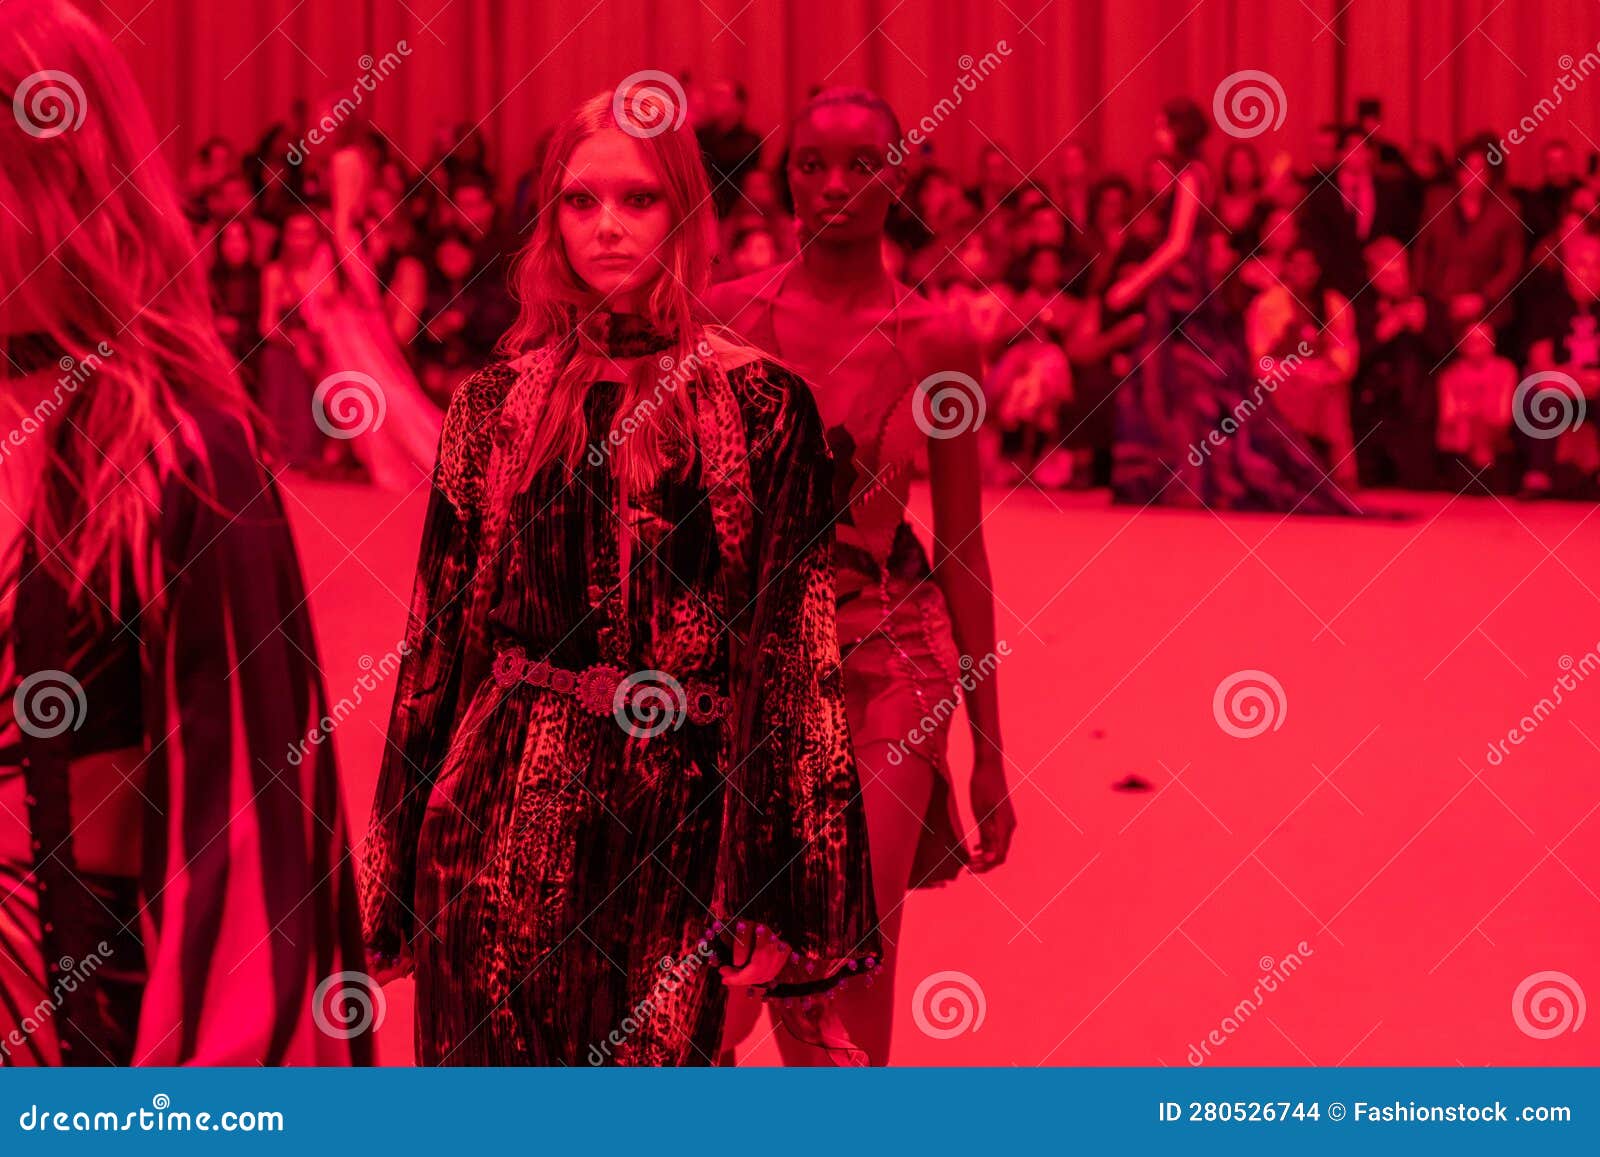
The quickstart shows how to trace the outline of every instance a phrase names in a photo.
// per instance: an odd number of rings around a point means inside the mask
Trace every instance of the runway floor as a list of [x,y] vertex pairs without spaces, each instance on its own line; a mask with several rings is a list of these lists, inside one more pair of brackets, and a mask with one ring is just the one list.
[[[1377,494],[1368,500],[1405,518],[1361,521],[1111,508],[1103,493],[1064,496],[1029,489],[989,493],[986,533],[996,584],[999,635],[1011,649],[998,671],[1019,826],[1011,861],[995,873],[913,896],[907,903],[892,1063],[927,1065],[1544,1065],[1600,1064],[1600,1025],[1577,1026],[1589,996],[1600,995],[1600,520],[1593,505],[1507,503],[1485,496]],[[290,478],[284,487],[307,575],[329,697],[336,700],[403,637],[424,498]],[[355,830],[366,824],[392,690],[370,699],[334,733]],[[411,1062],[410,984],[391,985],[379,1049],[386,1064]],[[1244,671],[1244,699],[1215,705],[1219,687]],[[969,749],[959,720],[953,754],[960,793]],[[768,1037],[740,1062],[775,1063]],[[1265,688],[1264,716],[1249,716],[1250,687]],[[1147,792],[1114,789],[1130,774],[1150,782]],[[912,507],[926,525],[925,494]]]

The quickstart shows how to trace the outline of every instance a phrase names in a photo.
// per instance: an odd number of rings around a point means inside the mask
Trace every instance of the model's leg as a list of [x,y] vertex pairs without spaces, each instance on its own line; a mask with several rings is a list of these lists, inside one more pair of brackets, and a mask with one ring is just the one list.
[[[870,989],[860,980],[852,980],[832,1002],[852,1040],[869,1054],[874,1065],[887,1064],[895,1001],[895,979],[902,911],[917,848],[923,833],[935,773],[930,763],[912,750],[895,765],[887,758],[893,749],[899,757],[901,744],[871,740],[855,747],[866,815],[874,887],[883,945],[883,965]],[[779,1029],[779,1047],[786,1064],[826,1066],[835,1063],[824,1050],[803,1043]]]

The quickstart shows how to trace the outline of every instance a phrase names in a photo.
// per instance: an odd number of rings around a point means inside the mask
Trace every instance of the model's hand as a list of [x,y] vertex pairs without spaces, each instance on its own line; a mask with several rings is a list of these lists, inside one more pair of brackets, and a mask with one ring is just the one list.
[[719,970],[724,984],[731,987],[768,985],[776,981],[786,964],[790,961],[792,950],[780,939],[765,931],[758,934],[748,926],[744,932],[735,932],[734,960],[747,960],[742,967],[734,967],[732,962],[720,966]]
[[972,857],[972,871],[985,873],[1005,862],[1016,826],[1016,819],[1009,796],[1002,759],[997,756],[986,756],[975,762],[970,789],[971,806],[978,823],[979,845]]

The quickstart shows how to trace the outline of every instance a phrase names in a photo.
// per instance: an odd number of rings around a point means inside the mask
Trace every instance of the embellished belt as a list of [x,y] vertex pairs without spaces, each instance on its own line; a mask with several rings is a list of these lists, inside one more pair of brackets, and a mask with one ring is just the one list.
[[647,738],[681,726],[684,720],[704,726],[731,716],[732,700],[713,684],[697,678],[681,681],[666,672],[650,669],[629,672],[612,663],[594,664],[579,672],[558,667],[545,660],[531,660],[520,646],[499,651],[493,665],[493,679],[502,689],[523,683],[573,696],[583,709],[597,716],[612,715],[623,729],[636,737]]

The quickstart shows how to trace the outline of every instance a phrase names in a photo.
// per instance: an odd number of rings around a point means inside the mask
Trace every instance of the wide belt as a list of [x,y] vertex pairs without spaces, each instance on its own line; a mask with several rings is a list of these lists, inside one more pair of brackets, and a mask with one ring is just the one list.
[[685,720],[698,725],[709,725],[731,716],[732,701],[716,684],[697,678],[681,680],[666,672],[650,669],[630,672],[612,663],[594,664],[581,671],[566,670],[545,660],[531,660],[520,646],[499,650],[493,665],[493,679],[502,689],[525,684],[574,697],[583,709],[597,716],[612,715],[627,732],[639,738],[650,738],[665,731],[678,729]]

